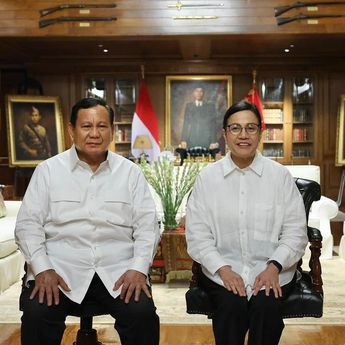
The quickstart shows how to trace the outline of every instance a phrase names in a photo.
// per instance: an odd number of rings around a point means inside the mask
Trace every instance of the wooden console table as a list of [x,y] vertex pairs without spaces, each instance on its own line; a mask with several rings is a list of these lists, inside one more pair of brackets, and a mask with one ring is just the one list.
[[172,280],[190,280],[192,276],[192,265],[193,261],[189,256],[187,252],[187,248],[184,231],[183,227],[176,230],[165,230],[162,234],[161,240],[151,268],[150,273],[152,283],[160,283],[169,282]]

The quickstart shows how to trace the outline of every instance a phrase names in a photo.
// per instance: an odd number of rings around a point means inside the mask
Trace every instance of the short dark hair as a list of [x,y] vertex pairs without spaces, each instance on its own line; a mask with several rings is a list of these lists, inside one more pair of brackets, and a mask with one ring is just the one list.
[[113,124],[114,120],[114,112],[112,108],[106,104],[106,102],[102,99],[94,98],[88,97],[90,98],[84,98],[78,101],[72,108],[70,119],[70,123],[71,123],[73,127],[75,127],[79,110],[83,109],[87,109],[98,106],[99,105],[105,107],[109,114],[110,123]]
[[262,124],[261,117],[260,113],[258,109],[254,104],[243,100],[241,101],[233,104],[226,112],[224,116],[223,123],[223,129],[226,130],[228,124],[228,120],[230,116],[236,113],[241,111],[248,110],[252,112],[257,117],[258,123],[260,129],[262,128]]

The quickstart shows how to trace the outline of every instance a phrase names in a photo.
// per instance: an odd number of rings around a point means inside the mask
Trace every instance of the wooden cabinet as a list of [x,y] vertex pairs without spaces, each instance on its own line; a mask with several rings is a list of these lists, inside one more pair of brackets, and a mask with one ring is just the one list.
[[114,140],[110,147],[111,149],[124,156],[129,157],[131,153],[131,133],[132,121],[137,97],[138,81],[137,75],[120,75],[108,76],[84,76],[84,96],[89,97],[103,98],[109,106],[113,108],[115,112],[115,127]]
[[314,111],[314,89],[313,78],[303,76],[301,77],[274,77],[264,78],[259,81],[259,90],[261,99],[263,104],[264,118],[266,124],[266,128],[263,133],[260,148],[264,156],[274,159],[285,164],[306,164],[311,162],[315,157],[315,130],[316,126],[315,122],[316,118]]
[[315,118],[314,113],[314,87],[311,78],[294,78],[292,82],[292,154],[293,158],[312,159],[314,156],[314,122]]

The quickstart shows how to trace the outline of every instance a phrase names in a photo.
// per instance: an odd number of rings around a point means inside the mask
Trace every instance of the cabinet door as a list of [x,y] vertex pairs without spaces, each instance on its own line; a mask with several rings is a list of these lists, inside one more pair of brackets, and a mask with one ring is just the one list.
[[293,78],[292,85],[292,109],[293,114],[292,145],[292,155],[294,159],[306,159],[308,160],[314,157],[314,114],[314,86],[311,78],[305,77],[299,77],[297,78]]
[[312,78],[303,76],[304,77],[287,77],[283,78],[279,77],[265,78],[260,81],[259,86],[260,94],[263,105],[264,120],[266,124],[266,128],[263,132],[260,147],[264,156],[274,159],[285,164],[305,164],[309,163],[311,159],[315,157],[315,149],[314,144],[315,130],[314,87]]
[[268,78],[261,80],[259,84],[260,94],[263,106],[263,114],[266,127],[262,134],[261,145],[262,154],[267,157],[279,160],[283,160],[286,154],[286,151],[284,143],[285,119],[284,99],[285,93],[285,86],[283,78]]
[[131,130],[133,117],[135,109],[137,93],[137,83],[136,79],[130,78],[119,78],[113,80],[114,92],[115,116],[115,148],[116,152],[128,158],[131,154]]
[[84,82],[83,91],[83,97],[91,97],[103,99],[115,110],[115,128],[114,139],[109,148],[126,157],[131,157],[131,131],[133,116],[135,109],[137,94],[137,75],[115,76],[110,75],[104,76],[100,76],[86,76],[83,78]]

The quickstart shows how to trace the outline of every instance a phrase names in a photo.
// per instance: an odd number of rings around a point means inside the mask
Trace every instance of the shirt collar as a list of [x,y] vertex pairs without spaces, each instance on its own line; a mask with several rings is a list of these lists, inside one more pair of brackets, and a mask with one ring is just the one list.
[[[256,173],[259,176],[263,175],[262,174],[264,162],[263,157],[259,151],[256,152],[256,153],[253,161],[247,169],[249,169]],[[233,161],[229,152],[222,160],[221,162],[223,170],[224,177],[231,173],[236,169],[240,170]]]
[[[78,156],[75,145],[73,144],[70,149],[70,167],[71,171],[75,169],[78,164],[82,164],[86,163],[81,161]],[[100,167],[105,166],[103,165],[110,166],[108,167],[112,170],[114,166],[115,162],[115,159],[114,154],[113,156],[109,150],[107,152],[107,157],[105,161],[101,163]]]

